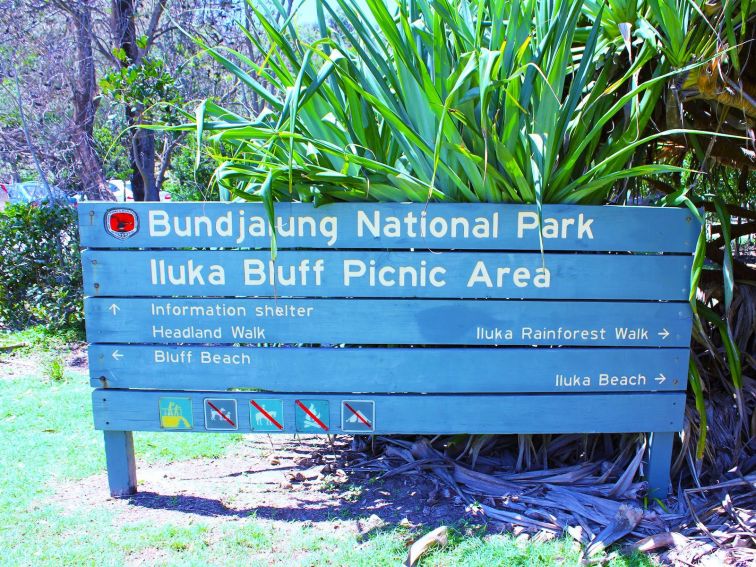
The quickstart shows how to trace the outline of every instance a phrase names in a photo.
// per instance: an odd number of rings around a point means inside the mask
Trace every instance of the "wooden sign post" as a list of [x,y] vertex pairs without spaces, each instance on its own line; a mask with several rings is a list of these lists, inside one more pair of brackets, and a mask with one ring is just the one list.
[[667,495],[673,433],[682,429],[692,317],[689,302],[692,256],[701,227],[688,211],[676,209],[544,205],[541,222],[534,206],[483,204],[337,204],[321,206],[281,203],[275,209],[277,256],[272,260],[270,223],[262,205],[249,203],[157,203],[120,205],[97,203],[79,206],[86,313],[95,426],[104,431],[111,494],[126,495],[137,490],[131,431],[394,434],[571,433],[651,432],[650,450],[644,472],[653,495]]

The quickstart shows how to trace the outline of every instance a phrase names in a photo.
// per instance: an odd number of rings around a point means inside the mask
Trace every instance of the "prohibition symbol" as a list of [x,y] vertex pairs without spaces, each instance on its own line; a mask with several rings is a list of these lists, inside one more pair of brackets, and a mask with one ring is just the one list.
[[234,399],[204,399],[205,426],[207,430],[238,430],[237,407],[237,401]]
[[281,399],[254,399],[249,401],[251,406],[250,417],[250,426],[253,431],[264,432],[275,432],[284,430],[283,403]]
[[295,400],[296,409],[295,428],[297,432],[320,433],[329,431],[329,404],[328,400]]
[[375,410],[375,402],[370,400],[342,400],[342,430],[346,432],[372,432],[375,428],[375,422],[374,418]]

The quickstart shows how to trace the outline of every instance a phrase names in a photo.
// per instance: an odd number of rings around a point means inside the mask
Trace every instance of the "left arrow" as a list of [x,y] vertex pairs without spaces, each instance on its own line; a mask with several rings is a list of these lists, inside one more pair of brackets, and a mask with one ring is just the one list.
[[116,350],[112,352],[112,357],[116,360],[120,360],[125,355],[121,354],[118,350]]
[[108,309],[113,313],[111,314],[116,315],[120,308],[117,304],[113,303]]

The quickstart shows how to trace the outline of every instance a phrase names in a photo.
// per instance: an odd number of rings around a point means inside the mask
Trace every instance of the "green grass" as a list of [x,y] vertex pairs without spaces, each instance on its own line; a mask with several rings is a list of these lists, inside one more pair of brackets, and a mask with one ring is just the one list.
[[[386,526],[365,537],[346,527],[343,519],[317,523],[272,521],[251,517],[216,520],[200,518],[178,526],[139,518],[134,510],[124,519],[116,509],[85,502],[78,508],[52,501],[50,496],[63,485],[105,471],[101,434],[93,430],[90,403],[91,388],[84,373],[68,371],[58,383],[42,377],[40,372],[36,375],[0,378],[0,522],[1,565],[118,565],[141,561],[151,565],[268,565],[275,563],[290,565],[395,565],[404,560],[409,531],[399,526]],[[460,525],[452,529],[447,547],[429,553],[422,565],[575,565],[580,555],[569,539],[539,544],[524,544],[507,535],[487,535]],[[240,436],[148,434],[134,434],[138,463],[221,456]],[[646,558],[616,558],[609,565],[652,565]]]
[[37,326],[21,331],[6,331],[0,330],[0,347],[10,345],[24,345],[15,351],[23,354],[59,352],[67,349],[68,345],[75,342],[80,342],[84,341],[84,336],[82,331],[77,329],[72,329],[65,331],[50,331],[41,326]]

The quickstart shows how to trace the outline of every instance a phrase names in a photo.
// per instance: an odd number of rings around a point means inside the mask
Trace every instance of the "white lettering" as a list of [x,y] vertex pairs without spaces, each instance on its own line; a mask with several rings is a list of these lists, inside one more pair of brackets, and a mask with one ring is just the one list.
[[170,232],[170,226],[168,221],[169,217],[167,212],[163,210],[151,210],[148,215],[149,227],[149,232],[150,236],[160,237],[167,236]]
[[344,260],[343,280],[344,286],[349,286],[352,279],[364,276],[367,270],[365,263],[359,260]]
[[[537,213],[533,212],[520,212],[518,215],[518,223],[517,234],[518,238],[523,238],[525,230],[530,230],[538,227],[538,217]],[[528,223],[525,222],[528,220],[532,221]]]
[[578,230],[578,238],[583,238],[585,233],[589,239],[593,239],[594,237],[592,232],[591,225],[594,221],[594,219],[591,219],[586,222],[585,223],[584,214],[580,213],[578,221],[579,221]]

